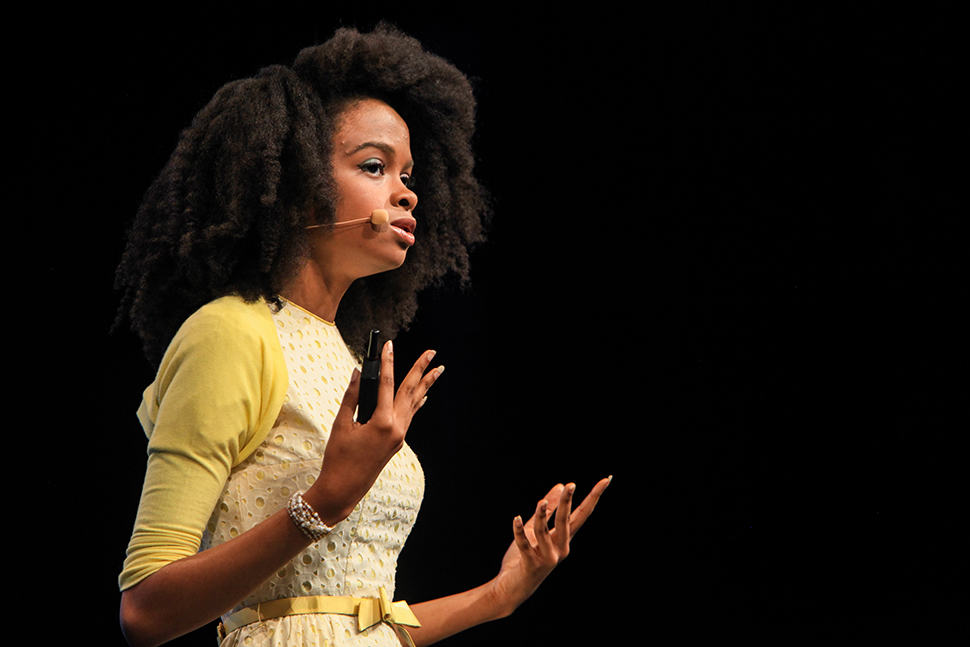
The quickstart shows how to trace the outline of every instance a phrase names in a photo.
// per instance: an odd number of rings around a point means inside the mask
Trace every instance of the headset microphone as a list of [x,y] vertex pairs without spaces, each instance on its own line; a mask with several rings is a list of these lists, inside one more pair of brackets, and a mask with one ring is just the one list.
[[369,217],[356,219],[334,223],[320,224],[307,226],[306,229],[320,228],[324,227],[332,229],[340,229],[369,223],[375,232],[382,232],[387,230],[389,226],[389,215],[387,211],[382,209],[378,209],[373,211]]

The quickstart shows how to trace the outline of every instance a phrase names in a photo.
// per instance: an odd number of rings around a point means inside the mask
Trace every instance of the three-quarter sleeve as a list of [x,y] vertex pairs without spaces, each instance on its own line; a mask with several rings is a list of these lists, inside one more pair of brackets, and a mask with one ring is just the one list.
[[146,390],[138,413],[149,439],[146,474],[136,519],[119,583],[121,590],[129,588],[171,562],[198,552],[204,528],[224,488],[231,469],[254,451],[274,424],[286,391],[286,370],[271,313],[264,302],[248,303],[237,297],[225,297],[209,303],[186,320],[164,355],[155,380]]

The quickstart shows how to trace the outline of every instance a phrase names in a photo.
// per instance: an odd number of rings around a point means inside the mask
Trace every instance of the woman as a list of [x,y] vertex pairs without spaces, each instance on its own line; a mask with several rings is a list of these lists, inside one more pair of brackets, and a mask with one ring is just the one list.
[[[291,68],[275,66],[223,87],[183,134],[172,158],[145,196],[118,271],[124,309],[158,370],[138,412],[149,439],[149,461],[138,515],[121,578],[121,627],[132,646],[158,645],[222,616],[221,645],[425,645],[515,610],[568,552],[571,536],[592,511],[609,480],[601,480],[573,511],[573,485],[552,487],[527,523],[515,518],[512,543],[495,578],[470,591],[413,605],[392,602],[396,558],[414,521],[424,489],[419,462],[405,442],[406,430],[444,367],[431,368],[434,351],[423,352],[395,391],[392,343],[381,350],[382,373],[374,415],[363,425],[354,419],[360,387],[360,345],[349,348],[343,339],[361,343],[372,326],[392,335],[413,317],[418,289],[452,272],[467,279],[469,247],[483,238],[484,194],[472,173],[473,96],[466,78],[446,61],[424,52],[418,42],[383,25],[368,35],[344,28],[325,44],[302,51]],[[372,213],[387,212],[387,225],[368,221]],[[419,204],[412,173],[420,176],[421,210]]]

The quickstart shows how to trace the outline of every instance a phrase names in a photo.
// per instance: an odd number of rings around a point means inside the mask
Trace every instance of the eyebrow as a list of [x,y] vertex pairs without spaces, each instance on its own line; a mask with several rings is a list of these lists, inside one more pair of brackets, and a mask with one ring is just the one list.
[[[375,148],[390,156],[396,155],[396,150],[390,145],[384,142],[376,141],[369,141],[361,144],[346,153],[348,157],[366,148],[371,147]],[[409,160],[404,164],[403,168],[413,168],[414,164],[413,160]]]

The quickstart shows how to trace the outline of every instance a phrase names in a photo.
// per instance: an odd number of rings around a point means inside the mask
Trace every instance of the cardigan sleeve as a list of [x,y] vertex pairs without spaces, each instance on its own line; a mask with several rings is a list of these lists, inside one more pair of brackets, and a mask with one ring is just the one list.
[[286,391],[286,370],[272,316],[264,301],[249,304],[237,297],[225,297],[209,303],[187,319],[174,338],[162,360],[155,380],[146,390],[137,414],[148,436],[148,460],[142,493],[119,584],[121,590],[128,589],[172,561],[197,553],[204,529],[224,488],[231,469],[255,450],[276,420]]

